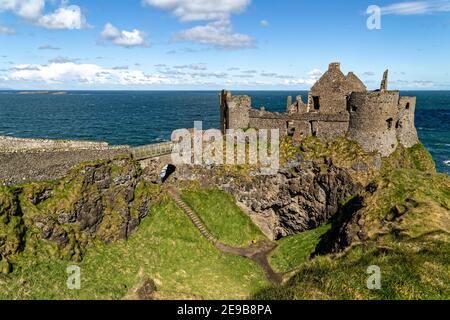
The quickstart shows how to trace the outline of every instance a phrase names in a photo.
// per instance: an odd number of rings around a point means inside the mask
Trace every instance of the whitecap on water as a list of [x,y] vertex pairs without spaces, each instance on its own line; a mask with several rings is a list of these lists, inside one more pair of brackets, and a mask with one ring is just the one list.
[[450,160],[446,160],[445,162],[444,160],[444,164],[447,164],[445,165],[450,166]]

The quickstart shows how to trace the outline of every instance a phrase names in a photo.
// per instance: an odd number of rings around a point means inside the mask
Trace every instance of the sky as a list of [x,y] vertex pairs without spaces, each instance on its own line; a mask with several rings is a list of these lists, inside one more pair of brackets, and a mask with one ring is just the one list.
[[450,90],[450,0],[399,1],[395,0],[313,0],[125,0],[0,0],[0,88],[26,90],[217,90],[224,88],[234,90],[308,90],[327,69],[330,62],[339,61],[344,72],[354,71],[372,90],[378,87],[385,69],[390,69],[390,88],[406,90]]

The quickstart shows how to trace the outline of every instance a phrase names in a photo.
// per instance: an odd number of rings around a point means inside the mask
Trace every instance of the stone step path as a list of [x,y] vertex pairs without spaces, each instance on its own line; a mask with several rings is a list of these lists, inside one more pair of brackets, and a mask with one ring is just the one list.
[[170,196],[181,209],[182,209],[202,235],[205,238],[219,250],[226,253],[248,258],[259,264],[263,269],[269,281],[271,281],[275,286],[281,284],[283,280],[283,275],[275,272],[270,265],[268,261],[269,254],[278,246],[275,243],[267,241],[260,242],[258,245],[251,246],[246,248],[232,247],[219,242],[209,231],[206,226],[197,214],[183,200],[178,190],[173,187],[168,187],[167,191]]
[[168,188],[168,192],[171,197],[175,202],[185,213],[188,216],[195,226],[206,239],[215,246],[216,245],[218,241],[207,229],[205,225],[197,214],[183,201],[180,195],[177,191],[172,188]]

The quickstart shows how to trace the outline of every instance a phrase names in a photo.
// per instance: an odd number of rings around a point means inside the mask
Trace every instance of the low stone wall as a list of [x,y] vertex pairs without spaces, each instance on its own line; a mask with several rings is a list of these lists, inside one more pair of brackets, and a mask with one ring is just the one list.
[[5,136],[0,136],[0,152],[8,152],[31,151],[39,151],[72,150],[102,150],[114,148],[123,148],[121,147],[111,147],[105,142],[84,141],[66,140],[33,139],[18,138]]
[[122,147],[124,148],[114,148],[99,150],[64,150],[44,151],[34,152],[30,151],[10,152],[0,152],[0,185],[16,185],[31,182],[55,180],[64,177],[70,169],[81,163],[98,160],[111,159],[117,156],[130,154],[130,148]]

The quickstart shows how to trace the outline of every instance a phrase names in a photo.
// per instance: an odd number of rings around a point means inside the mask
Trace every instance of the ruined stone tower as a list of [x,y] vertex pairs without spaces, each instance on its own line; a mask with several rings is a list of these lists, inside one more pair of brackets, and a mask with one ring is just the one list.
[[398,144],[397,136],[395,127],[397,119],[399,95],[398,91],[390,92],[352,93],[349,100],[350,120],[348,135],[348,139],[358,142],[367,152],[378,151],[384,156],[388,156],[397,148]]
[[293,104],[292,97],[288,97],[286,112],[282,113],[269,112],[264,109],[253,109],[250,96],[233,96],[229,91],[222,91],[220,96],[221,106],[221,129],[225,134],[228,129],[279,129],[281,135],[291,135],[297,140],[310,136],[315,136],[326,141],[334,140],[338,137],[345,137],[358,143],[368,152],[378,152],[383,156],[388,156],[394,152],[399,144],[408,148],[413,146],[419,142],[414,120],[416,97],[400,97],[400,91],[388,91],[388,70],[384,73],[380,89],[369,93],[363,82],[351,71],[346,76],[340,69],[340,63],[330,63],[329,68],[311,89],[306,105],[300,95]]
[[388,81],[388,71],[385,71],[381,85],[380,90],[368,93],[354,92],[351,95],[348,102],[349,106],[350,118],[349,129],[347,137],[351,140],[358,142],[365,150],[371,152],[376,151],[380,152],[382,156],[388,156],[395,151],[399,143],[408,148],[418,143],[419,141],[414,122],[414,115],[416,103],[416,97],[400,97],[400,91],[387,91]]

